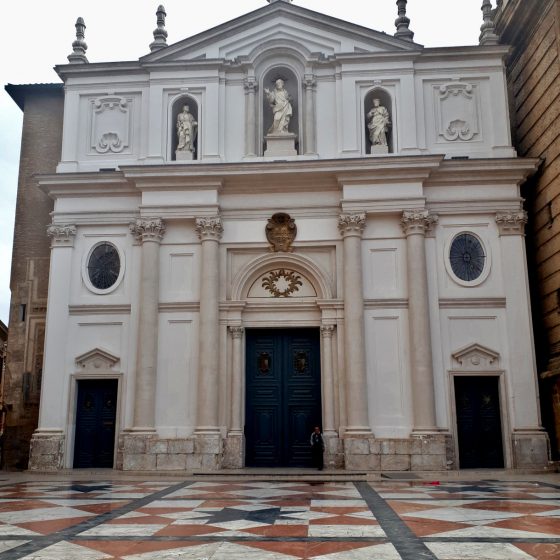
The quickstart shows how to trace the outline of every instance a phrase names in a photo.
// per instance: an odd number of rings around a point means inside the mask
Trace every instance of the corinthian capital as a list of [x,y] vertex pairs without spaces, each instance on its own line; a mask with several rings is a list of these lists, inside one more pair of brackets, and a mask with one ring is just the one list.
[[223,228],[221,218],[218,216],[212,216],[210,217],[206,217],[196,218],[196,224],[195,228],[200,240],[212,239],[217,240],[221,239],[223,232]]
[[521,209],[522,210],[512,211],[497,212],[496,216],[496,220],[498,227],[500,236],[509,235],[524,235],[525,227],[528,220],[527,216],[527,212]]
[[413,234],[419,234],[424,235],[438,222],[438,217],[430,214],[428,210],[422,209],[415,209],[413,210],[405,210],[401,219],[401,225],[406,236]]
[[239,326],[230,326],[229,329],[233,339],[241,339],[244,333],[244,328]]
[[147,241],[152,241],[161,242],[165,233],[166,226],[162,218],[139,218],[133,223],[129,224],[129,228],[132,234],[135,236],[137,240],[142,242]]
[[258,88],[258,85],[255,77],[246,77],[244,81],[244,88],[246,93],[249,94],[255,94]]
[[341,214],[339,217],[338,227],[340,232],[343,237],[350,235],[357,235],[361,236],[365,227],[366,223],[366,213],[360,213],[358,214]]
[[332,338],[332,337],[334,333],[335,326],[333,325],[324,325],[320,327],[320,331],[323,338]]
[[51,247],[60,246],[67,246],[72,247],[74,242],[74,238],[76,235],[77,230],[75,225],[50,224],[47,228],[47,235],[52,239],[51,243]]

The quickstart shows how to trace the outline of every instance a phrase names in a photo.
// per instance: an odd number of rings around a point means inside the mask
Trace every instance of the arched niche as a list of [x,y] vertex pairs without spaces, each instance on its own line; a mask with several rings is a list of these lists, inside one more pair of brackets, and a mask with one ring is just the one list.
[[[374,88],[367,93],[364,100],[364,106],[365,124],[364,129],[366,153],[368,154],[372,153],[376,155],[382,155],[385,153],[394,153],[394,137],[393,130],[394,126],[393,117],[393,102],[390,94],[385,89],[379,88]],[[372,119],[371,112],[374,108],[375,100],[379,100],[379,107],[384,107],[388,113],[389,123],[385,133],[386,147],[381,144],[374,146],[371,139],[371,135],[370,124]],[[382,117],[378,116],[379,120]]]
[[[174,101],[172,105],[171,116],[171,122],[169,127],[171,138],[171,159],[181,161],[195,160],[199,158],[199,147],[200,128],[199,109],[197,101],[191,96],[187,95],[183,95]],[[193,145],[192,158],[186,157],[178,158],[176,153],[178,146],[178,136],[177,121],[179,114],[183,112],[183,108],[186,104],[189,108],[189,111],[197,124]]]
[[291,99],[292,111],[288,131],[296,136],[295,144],[295,148],[298,154],[300,153],[300,128],[299,121],[301,98],[299,94],[300,90],[299,80],[294,71],[290,68],[286,66],[275,66],[264,73],[260,89],[262,104],[262,121],[261,134],[263,149],[262,147],[263,154],[266,149],[266,142],[265,137],[268,133],[273,122],[273,112],[264,90],[274,90],[277,80],[281,79],[284,83],[284,87],[288,92]]

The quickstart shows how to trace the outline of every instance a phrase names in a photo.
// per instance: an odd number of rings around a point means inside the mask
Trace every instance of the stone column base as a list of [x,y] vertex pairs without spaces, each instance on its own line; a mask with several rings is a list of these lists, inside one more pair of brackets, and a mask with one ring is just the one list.
[[60,470],[64,468],[63,462],[65,437],[62,431],[56,431],[42,432],[38,430],[32,435],[30,446],[29,470],[36,471],[51,471]]
[[451,436],[447,434],[435,434],[406,438],[392,439],[349,437],[343,439],[345,469],[350,470],[381,471],[439,471],[453,468],[454,463],[453,448]]
[[344,469],[345,460],[344,455],[343,440],[339,438],[337,434],[333,435],[323,434],[323,439],[325,444],[324,461],[324,468],[329,470],[338,469]]
[[245,440],[243,434],[228,434],[227,438],[224,441],[224,450],[223,455],[222,468],[227,469],[241,469],[244,465],[244,454]]
[[550,457],[550,443],[547,433],[543,430],[522,430],[513,432],[512,437],[513,467],[518,468],[543,469],[547,468]]

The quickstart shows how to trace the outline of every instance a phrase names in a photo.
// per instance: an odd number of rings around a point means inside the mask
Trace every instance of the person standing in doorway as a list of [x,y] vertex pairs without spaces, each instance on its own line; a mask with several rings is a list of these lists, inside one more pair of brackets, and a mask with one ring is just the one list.
[[323,437],[319,426],[315,426],[310,439],[313,466],[319,470],[323,470],[323,455],[325,447]]

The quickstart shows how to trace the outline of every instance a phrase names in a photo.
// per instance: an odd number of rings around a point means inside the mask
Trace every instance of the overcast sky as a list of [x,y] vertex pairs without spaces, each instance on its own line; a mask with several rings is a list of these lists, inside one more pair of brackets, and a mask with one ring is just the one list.
[[[58,82],[58,77],[52,69],[54,65],[66,63],[75,35],[74,23],[78,16],[84,17],[86,27],[87,56],[90,62],[135,60],[149,52],[148,44],[153,40],[152,32],[156,25],[155,13],[159,0],[74,0],[20,0],[4,8],[4,24],[0,38],[0,52],[4,53],[0,65],[0,83],[7,84]],[[8,322],[10,267],[22,117],[21,111],[2,88],[0,92],[0,321]],[[415,41],[428,47],[477,44],[482,19],[480,8],[483,0],[408,0],[408,10]],[[265,5],[265,0],[211,0],[192,2],[185,0],[163,0],[167,15],[168,44],[171,44]],[[395,32],[394,22],[397,12],[395,0],[293,0],[297,5],[391,34]]]

